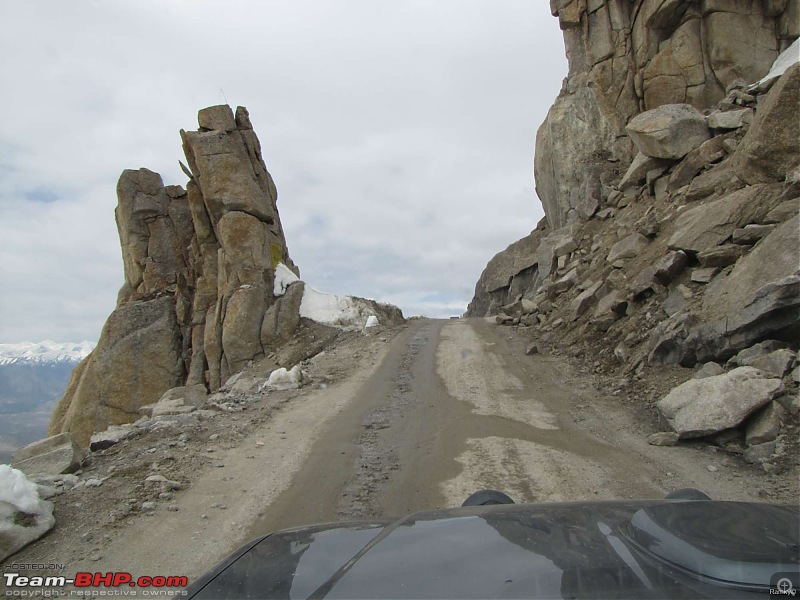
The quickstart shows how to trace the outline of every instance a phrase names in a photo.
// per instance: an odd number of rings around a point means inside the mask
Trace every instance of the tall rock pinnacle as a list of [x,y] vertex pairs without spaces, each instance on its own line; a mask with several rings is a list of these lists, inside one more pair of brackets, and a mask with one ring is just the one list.
[[[135,421],[140,406],[157,401],[169,387],[201,384],[213,391],[250,362],[272,351],[262,343],[262,321],[275,300],[273,292],[276,265],[283,263],[299,275],[291,260],[278,213],[276,188],[263,160],[260,145],[245,108],[238,107],[235,115],[227,104],[198,111],[199,130],[181,133],[191,178],[185,191],[181,186],[164,186],[161,176],[146,169],[123,171],[117,187],[118,203],[116,214],[124,266],[124,280],[115,309],[107,320],[95,351],[74,371],[68,389],[51,418],[50,435],[68,430],[85,444],[91,434],[111,424]],[[267,343],[275,336],[265,335]]]

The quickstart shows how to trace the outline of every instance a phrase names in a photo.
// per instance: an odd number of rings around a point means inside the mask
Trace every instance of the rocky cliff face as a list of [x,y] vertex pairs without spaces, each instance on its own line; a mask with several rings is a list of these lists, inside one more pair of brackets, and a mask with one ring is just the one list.
[[[626,199],[636,195],[630,189],[647,179],[650,195],[654,197],[657,178],[662,198],[665,191],[678,200],[678,191],[709,165],[733,154],[736,140],[724,140],[745,133],[750,125],[735,118],[752,119],[758,98],[766,98],[763,87],[747,92],[743,89],[766,75],[776,58],[800,36],[800,3],[777,0],[738,0],[731,2],[704,0],[551,0],[551,10],[563,31],[570,70],[562,90],[537,133],[534,171],[537,191],[546,214],[533,233],[494,257],[480,279],[468,315],[497,314],[498,308],[523,294],[530,297],[552,279],[554,266],[574,250],[574,234],[593,218],[608,218],[624,191]],[[675,162],[688,154],[681,147],[652,158],[653,150],[636,146],[648,141],[628,127],[637,115],[662,106],[680,104],[708,113],[713,109],[734,113],[706,124],[689,118],[679,121],[689,129],[671,131],[673,137],[701,141],[716,136],[716,141],[695,152],[679,166]],[[740,151],[734,168],[744,184],[782,181],[792,165],[791,143],[785,141],[758,158],[748,150]],[[787,137],[793,132],[766,118],[753,126]],[[693,190],[687,200],[700,199]],[[739,114],[733,109],[751,109]],[[674,169],[679,172],[667,182]]]
[[782,0],[550,0],[551,11],[563,30],[569,69],[560,94],[537,134],[535,166],[536,186],[551,228],[556,229],[579,217],[586,205],[607,200],[611,187],[637,153],[624,127],[638,113],[666,104],[686,103],[703,110],[725,98],[727,87],[740,79],[751,83],[763,77],[775,59],[800,33],[800,8],[797,2]]
[[579,355],[596,357],[596,369],[641,377],[652,366],[704,366],[706,374],[759,361],[760,377],[783,378],[785,386],[765,399],[792,392],[800,378],[796,355],[800,333],[800,149],[800,56],[798,3],[741,0],[733,2],[666,0],[551,1],[564,33],[571,71],[537,136],[535,166],[536,186],[547,215],[532,233],[492,258],[478,281],[468,316],[496,316],[498,323],[527,328],[532,337]]
[[[86,446],[92,433],[112,425],[138,420],[140,407],[157,402],[169,388],[199,385],[212,392],[253,361],[272,353],[289,340],[300,325],[303,283],[298,281],[287,290],[275,290],[276,268],[285,269],[295,279],[300,273],[291,260],[278,213],[276,187],[263,161],[260,144],[244,107],[238,107],[235,113],[225,104],[198,111],[199,130],[181,133],[188,166],[183,168],[190,179],[185,189],[175,185],[165,186],[160,175],[147,169],[125,170],[118,181],[116,218],[121,243],[125,278],[116,307],[105,324],[95,351],[74,370],[67,390],[51,418],[50,435],[68,431]],[[403,319],[398,309],[361,300],[359,306],[389,324]]]

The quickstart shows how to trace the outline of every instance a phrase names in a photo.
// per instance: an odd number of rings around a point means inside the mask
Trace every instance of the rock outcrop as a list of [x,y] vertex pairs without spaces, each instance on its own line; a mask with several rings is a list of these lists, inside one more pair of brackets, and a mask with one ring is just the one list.
[[611,186],[635,156],[635,149],[625,129],[637,114],[668,104],[687,104],[702,110],[724,99],[727,88],[739,79],[754,83],[766,74],[773,62],[800,34],[800,10],[795,2],[783,0],[738,0],[734,2],[707,0],[550,0],[550,7],[564,33],[569,72],[560,94],[537,134],[535,163],[536,187],[552,230],[564,226],[590,189],[598,188],[606,201]]
[[30,444],[17,450],[10,465],[11,467],[19,470],[30,476],[49,476],[72,473],[80,469],[88,454],[86,450],[79,445],[70,433],[65,432]]
[[720,432],[737,426],[748,416],[769,402],[781,388],[781,380],[755,368],[743,366],[724,374],[698,379],[692,379],[675,388],[664,398],[658,402],[658,408],[681,438],[700,437]]
[[[798,3],[745,0],[730,2],[675,0],[551,0],[551,7],[563,30],[571,72],[537,136],[535,164],[536,187],[547,216],[532,233],[491,259],[478,282],[467,316],[496,316],[497,323],[530,328],[539,343],[550,343],[598,358],[595,364],[642,378],[649,369],[665,366],[703,367],[703,373],[725,377],[725,363],[760,343],[781,344],[782,353],[759,358],[758,365],[772,378],[762,403],[797,389],[788,372],[797,366],[800,337],[800,201],[800,51]],[[662,414],[685,437],[709,435],[714,427],[678,425],[672,408]],[[720,429],[738,427],[749,413],[744,410],[721,422]],[[759,429],[773,430],[777,408]]]
[[[122,248],[124,279],[116,307],[103,328],[97,347],[74,371],[67,390],[51,418],[49,435],[69,432],[86,447],[93,433],[138,419],[141,406],[156,403],[168,389],[196,385],[213,392],[252,362],[271,354],[288,341],[300,325],[302,289],[286,295],[275,290],[276,270],[282,268],[296,279],[300,272],[291,259],[277,209],[277,190],[263,160],[260,144],[245,108],[222,105],[199,110],[197,131],[180,131],[188,167],[181,165],[190,179],[186,187],[164,184],[160,175],[147,169],[123,171],[118,184],[116,218]],[[403,320],[397,308],[362,301],[366,311],[388,326]]]

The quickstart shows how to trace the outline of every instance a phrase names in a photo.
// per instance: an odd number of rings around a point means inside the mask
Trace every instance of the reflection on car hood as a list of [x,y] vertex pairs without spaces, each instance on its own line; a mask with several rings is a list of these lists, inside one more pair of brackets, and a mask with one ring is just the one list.
[[766,594],[777,573],[797,578],[800,520],[797,509],[763,504],[702,501],[651,501],[639,502],[574,503],[477,507],[418,513],[397,521],[383,520],[324,525],[279,532],[256,541],[241,549],[189,589],[198,598],[650,598],[747,597]]

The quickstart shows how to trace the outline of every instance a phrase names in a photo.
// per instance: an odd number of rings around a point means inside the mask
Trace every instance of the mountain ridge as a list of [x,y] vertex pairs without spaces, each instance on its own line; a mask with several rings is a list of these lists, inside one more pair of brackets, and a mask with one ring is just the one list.
[[81,342],[67,342],[61,343],[50,340],[39,342],[0,343],[0,366],[14,364],[43,364],[78,363],[89,355],[96,345],[96,343],[85,340]]

